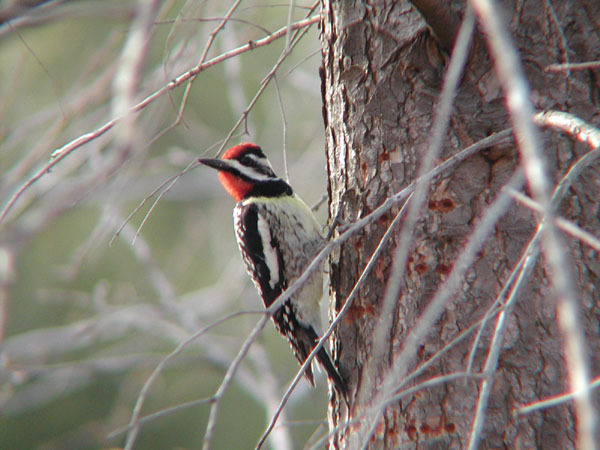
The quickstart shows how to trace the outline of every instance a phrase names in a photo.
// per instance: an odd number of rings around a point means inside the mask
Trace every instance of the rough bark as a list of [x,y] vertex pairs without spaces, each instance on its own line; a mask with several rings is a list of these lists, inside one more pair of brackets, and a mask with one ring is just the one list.
[[[456,2],[441,15],[435,14],[435,2],[323,0],[322,43],[323,55],[322,82],[329,183],[329,214],[347,225],[366,215],[413,180],[429,142],[429,135],[448,57],[448,42],[459,25],[465,4]],[[372,374],[366,371],[372,351],[372,337],[390,271],[396,235],[370,275],[335,334],[335,349],[340,369],[349,384],[352,397],[349,419],[359,418],[369,406],[389,365],[402,347],[404,338],[445,278],[482,213],[519,164],[518,149],[511,143],[476,154],[431,184],[427,205],[418,223],[400,295],[395,306],[393,331],[388,340],[387,357]],[[549,289],[549,271],[539,259],[508,320],[480,443],[480,448],[568,448],[574,446],[576,418],[569,402],[520,417],[513,414],[521,405],[569,391],[554,300]],[[600,8],[596,2],[540,2],[527,0],[501,4],[530,83],[535,108],[568,111],[591,123],[599,122],[600,85],[597,71],[550,73],[544,70],[549,64],[600,58]],[[496,225],[495,234],[486,241],[463,284],[420,346],[408,371],[421,365],[464,330],[482,318],[502,288],[537,227],[536,217],[526,208],[515,203]],[[481,379],[469,378],[424,389],[388,407],[370,439],[370,448],[464,448],[469,440]],[[503,97],[483,37],[476,31],[444,143],[442,160],[490,134],[510,127]],[[598,252],[567,236],[574,268],[582,325],[586,333],[592,377],[600,374],[600,265]],[[339,310],[398,209],[369,225],[332,255],[330,260],[331,304]],[[596,163],[581,174],[560,206],[560,214],[600,237],[600,164]],[[544,131],[544,157],[556,183],[570,166],[590,148],[554,131]],[[412,384],[439,375],[464,372],[474,341],[474,333],[448,351]],[[473,372],[481,372],[488,353],[495,317],[485,327],[474,358]],[[335,446],[353,448],[361,442],[354,426],[343,429],[330,442]],[[332,405],[330,417],[333,427],[347,419],[344,405]]]

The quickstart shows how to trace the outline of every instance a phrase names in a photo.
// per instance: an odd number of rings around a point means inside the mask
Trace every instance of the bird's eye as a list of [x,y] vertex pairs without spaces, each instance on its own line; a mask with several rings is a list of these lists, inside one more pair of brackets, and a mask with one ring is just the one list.
[[252,165],[253,161],[254,160],[250,157],[246,155],[245,155],[240,158],[240,163],[247,166]]

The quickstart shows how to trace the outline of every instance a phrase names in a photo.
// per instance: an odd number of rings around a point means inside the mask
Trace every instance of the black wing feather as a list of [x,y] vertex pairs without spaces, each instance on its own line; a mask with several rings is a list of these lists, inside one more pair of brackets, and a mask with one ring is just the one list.
[[279,269],[279,273],[278,282],[271,286],[271,271],[265,259],[265,254],[261,237],[258,227],[259,214],[258,205],[251,203],[241,208],[240,217],[240,231],[243,235],[244,239],[239,239],[241,252],[248,271],[260,292],[265,307],[269,307],[273,302],[287,287],[283,273],[284,263],[275,238],[271,236],[271,245],[276,251]]
[[[271,271],[264,256],[265,254],[261,236],[258,228],[259,208],[254,202],[242,207],[240,214],[240,225],[244,238],[239,240],[241,252],[248,271],[260,292],[264,305],[268,308],[288,286],[285,277],[285,262],[281,253],[279,244],[272,232],[270,244],[276,253],[278,264],[278,282],[271,286]],[[298,361],[302,364],[310,353],[318,340],[318,337],[313,329],[302,326],[296,318],[291,301],[289,300],[273,314],[273,320],[278,331],[287,338]],[[305,370],[305,376],[314,387],[314,377],[310,366]],[[316,356],[320,360],[326,357],[330,365],[329,359],[324,349]]]

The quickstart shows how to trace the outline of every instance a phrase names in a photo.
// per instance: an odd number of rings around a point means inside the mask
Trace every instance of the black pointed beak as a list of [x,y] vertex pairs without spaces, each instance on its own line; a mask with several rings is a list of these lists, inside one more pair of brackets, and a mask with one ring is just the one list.
[[202,158],[198,158],[198,162],[205,165],[218,170],[226,170],[230,169],[230,167],[227,161],[219,159]]

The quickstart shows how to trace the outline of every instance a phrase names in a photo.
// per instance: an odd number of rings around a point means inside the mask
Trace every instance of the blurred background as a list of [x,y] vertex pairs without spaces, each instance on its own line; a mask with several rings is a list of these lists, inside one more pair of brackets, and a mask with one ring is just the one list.
[[[231,214],[234,203],[218,184],[216,174],[204,167],[191,167],[198,156],[214,156],[257,93],[295,34],[232,57],[197,74],[186,98],[187,82],[162,94],[106,132],[102,128],[128,107],[137,104],[198,64],[213,32],[235,2],[209,1],[73,1],[27,2],[0,2],[0,262],[0,448],[41,449],[123,447],[125,433],[108,436],[127,425],[142,387],[157,365],[182,342],[229,313],[260,309],[262,305],[243,268],[234,239]],[[320,45],[316,23],[308,30],[279,67],[226,146],[253,140],[267,153],[277,173],[284,176],[286,164],[291,184],[311,207],[327,193],[319,74]],[[241,314],[218,325],[192,341],[160,371],[146,395],[141,416],[176,407],[144,422],[134,447],[146,449],[197,448],[202,444],[210,406],[201,400],[214,395],[228,367],[260,315]],[[250,350],[222,402],[212,448],[253,448],[298,366],[287,344],[269,322]],[[208,49],[207,60],[310,16],[312,4],[244,0],[239,3]],[[326,384],[321,374],[315,391],[302,379],[269,442],[273,448],[299,447],[325,432]],[[127,53],[148,11],[150,20],[137,51]],[[127,95],[122,93],[123,77],[132,54],[135,59]],[[326,205],[316,211],[320,223],[326,223]]]

